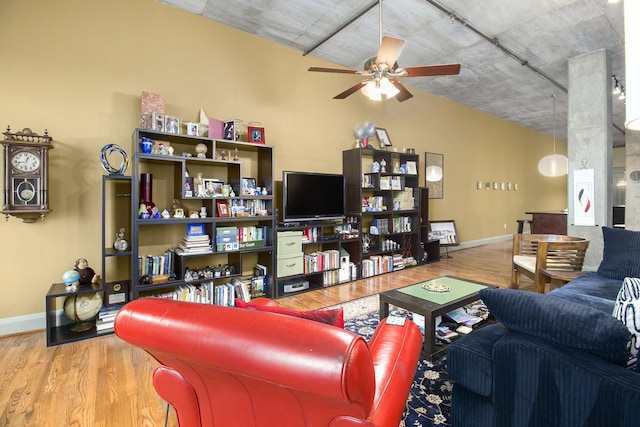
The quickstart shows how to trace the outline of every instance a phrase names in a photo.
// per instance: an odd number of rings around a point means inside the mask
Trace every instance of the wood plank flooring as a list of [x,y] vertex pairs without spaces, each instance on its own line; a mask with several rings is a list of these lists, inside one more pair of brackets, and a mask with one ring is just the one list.
[[[0,337],[0,427],[11,426],[58,427],[62,426],[91,427],[164,426],[166,404],[157,397],[151,382],[151,374],[158,364],[146,353],[123,342],[113,335],[47,348],[44,330],[31,333]],[[506,287],[510,280],[511,241],[451,252],[452,258],[438,262],[341,285],[279,299],[277,304],[303,310],[314,309],[404,286],[444,275],[452,275]],[[523,277],[521,288],[533,290],[533,282]],[[171,410],[168,426],[178,426],[175,416]]]

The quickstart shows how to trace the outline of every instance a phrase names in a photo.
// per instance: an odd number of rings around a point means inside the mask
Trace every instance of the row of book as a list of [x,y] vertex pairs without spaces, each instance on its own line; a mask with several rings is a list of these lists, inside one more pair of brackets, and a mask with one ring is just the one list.
[[340,270],[330,270],[323,272],[323,287],[327,287],[335,285],[339,283],[340,283]]
[[138,271],[140,272],[140,276],[147,275],[151,275],[151,276],[171,274],[174,270],[175,253],[174,249],[169,249],[162,255],[155,256],[153,255],[144,255],[138,256]]
[[304,255],[304,273],[306,274],[310,273],[336,269],[340,268],[340,254],[338,250],[326,250],[328,251],[316,252]]
[[103,306],[99,311],[96,321],[96,329],[98,332],[102,331],[106,331],[113,330],[114,326],[115,318],[118,312],[123,305],[121,304],[119,305]]
[[203,282],[199,284],[185,284],[167,292],[152,295],[152,297],[188,302],[206,304],[211,304],[225,306],[235,306],[235,298],[248,302],[253,298],[266,295],[266,281],[264,275],[247,279],[235,278],[229,282],[220,284],[216,284],[212,281]]
[[410,217],[406,217],[394,217],[392,220],[392,228],[394,233],[398,233],[409,232],[412,230],[411,219]]
[[369,259],[362,260],[362,277],[369,277],[384,273],[393,271],[394,260],[393,256],[389,255],[376,255],[374,256],[370,256]]

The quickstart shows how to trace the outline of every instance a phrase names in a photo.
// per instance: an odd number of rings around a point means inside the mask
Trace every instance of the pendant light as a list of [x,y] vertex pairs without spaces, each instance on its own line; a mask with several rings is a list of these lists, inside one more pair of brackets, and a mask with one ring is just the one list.
[[555,95],[552,95],[553,101],[553,154],[543,157],[538,164],[538,170],[542,175],[550,177],[557,177],[566,175],[568,172],[568,160],[566,156],[555,153],[555,130],[556,122],[555,124],[556,110],[556,99]]

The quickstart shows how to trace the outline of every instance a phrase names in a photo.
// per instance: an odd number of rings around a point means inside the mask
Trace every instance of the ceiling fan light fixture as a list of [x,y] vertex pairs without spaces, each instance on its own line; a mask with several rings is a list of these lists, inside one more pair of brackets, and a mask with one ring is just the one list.
[[382,101],[382,94],[378,85],[377,85],[375,80],[370,80],[361,88],[361,92],[367,97],[371,100],[378,101]]
[[396,96],[400,91],[391,83],[387,77],[383,77],[380,81],[380,92],[388,98],[392,98]]

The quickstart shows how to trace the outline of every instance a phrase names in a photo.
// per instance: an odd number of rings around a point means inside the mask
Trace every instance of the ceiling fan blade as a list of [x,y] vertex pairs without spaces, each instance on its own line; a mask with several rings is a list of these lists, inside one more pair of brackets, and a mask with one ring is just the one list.
[[399,102],[402,102],[414,96],[409,92],[405,86],[400,83],[397,79],[393,78],[388,80],[400,91],[395,97]]
[[360,82],[341,93],[335,96],[333,99],[344,99],[349,96],[356,92],[364,86],[367,82],[368,81],[362,81]]
[[358,73],[359,70],[342,69],[331,68],[315,67],[310,67],[307,71],[320,72],[337,73],[354,74]]
[[461,68],[460,64],[445,64],[441,65],[422,66],[410,67],[402,67],[407,73],[406,77],[432,76],[451,75],[455,75],[459,74]]
[[405,44],[405,39],[397,38],[389,36],[384,36],[381,43],[376,60],[376,65],[381,66],[379,65],[384,63],[387,64],[387,68],[393,67],[397,60]]

